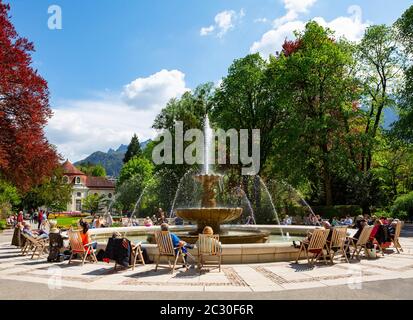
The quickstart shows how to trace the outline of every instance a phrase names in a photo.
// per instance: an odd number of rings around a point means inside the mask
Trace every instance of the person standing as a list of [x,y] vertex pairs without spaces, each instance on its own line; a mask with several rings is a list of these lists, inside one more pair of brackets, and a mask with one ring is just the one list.
[[23,223],[24,220],[23,213],[21,210],[18,214],[17,218],[17,222],[19,223]]
[[41,210],[39,211],[38,220],[38,228],[39,230],[43,219],[43,211]]
[[111,227],[113,223],[113,219],[110,212],[108,212],[106,217],[106,221],[105,226],[107,227]]
[[48,221],[48,215],[49,215],[47,211],[43,211],[43,215],[42,222],[45,226]]

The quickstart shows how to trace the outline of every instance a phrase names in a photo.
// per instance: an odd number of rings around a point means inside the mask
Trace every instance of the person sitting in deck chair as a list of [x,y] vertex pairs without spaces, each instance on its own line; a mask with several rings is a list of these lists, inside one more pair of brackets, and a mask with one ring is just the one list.
[[[208,235],[214,235],[214,231],[213,231],[212,227],[208,226],[205,226],[202,233]],[[221,253],[222,251],[222,246],[221,242],[213,238],[209,238],[208,246],[212,246],[209,244],[213,244],[218,243]],[[197,246],[199,245],[199,241],[198,239],[195,245]]]
[[39,231],[31,230],[31,226],[29,222],[28,224],[27,222],[23,224],[23,233],[27,235],[36,239],[48,239],[48,235],[47,233],[43,231]]
[[[307,234],[306,238],[305,238],[297,244],[296,241],[293,241],[293,244],[294,248],[300,248],[302,243],[307,247],[309,244],[311,239],[312,233],[313,232],[308,231]],[[314,227],[317,229],[323,228],[321,227]]]
[[[131,253],[136,249],[136,245],[129,240],[125,238],[118,232],[114,232],[109,240],[105,250],[103,261],[108,262],[110,260],[114,260],[120,265],[125,267],[129,267],[132,258]],[[144,259],[145,263],[154,263],[149,258],[148,253],[146,249],[141,247],[143,259]]]
[[[189,258],[190,261],[191,259],[191,267],[194,266],[195,262],[195,258],[189,253],[187,249],[193,249],[194,245],[189,244],[184,241],[183,241],[175,234],[171,232],[170,233],[173,245],[175,248],[181,248],[183,253],[185,257]],[[161,226],[161,230],[164,231],[169,231],[169,225],[166,223],[162,223]]]

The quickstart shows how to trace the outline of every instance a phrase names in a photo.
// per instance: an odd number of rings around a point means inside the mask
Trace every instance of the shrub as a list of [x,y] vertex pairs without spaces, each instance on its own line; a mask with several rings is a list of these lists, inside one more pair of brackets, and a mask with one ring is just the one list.
[[376,210],[372,212],[372,215],[376,216],[378,218],[382,217],[389,218],[393,217],[393,215],[389,210],[383,209],[379,209],[381,210]]
[[399,196],[394,202],[392,207],[391,208],[391,212],[394,218],[405,219],[408,217],[412,217],[413,215],[413,192],[403,195]]
[[352,217],[354,217],[362,214],[362,209],[360,206],[356,205],[337,205],[335,206],[316,206],[312,207],[314,213],[319,215],[323,218],[326,219],[330,219],[334,217],[342,218],[348,215]]
[[6,222],[4,220],[0,220],[0,230],[6,229]]

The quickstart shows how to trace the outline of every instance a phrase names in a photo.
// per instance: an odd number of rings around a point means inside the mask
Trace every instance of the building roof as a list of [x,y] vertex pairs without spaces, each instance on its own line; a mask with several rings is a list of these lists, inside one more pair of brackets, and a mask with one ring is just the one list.
[[78,169],[68,160],[66,160],[62,165],[63,170],[65,175],[85,175],[83,172]]
[[86,182],[86,186],[90,189],[113,189],[115,188],[115,184],[114,182],[109,180],[104,177],[99,177],[87,176]]

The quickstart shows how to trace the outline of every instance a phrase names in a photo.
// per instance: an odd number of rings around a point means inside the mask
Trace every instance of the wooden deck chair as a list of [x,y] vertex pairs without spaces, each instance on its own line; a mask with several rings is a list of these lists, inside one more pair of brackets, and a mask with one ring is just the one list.
[[145,263],[142,250],[142,245],[141,247],[142,242],[140,242],[136,244],[134,249],[132,251],[132,255],[133,261],[132,270],[134,270],[137,262],[141,263],[144,267]]
[[94,242],[89,243],[84,245],[83,244],[80,232],[82,231],[78,230],[69,229],[68,232],[69,239],[71,250],[71,255],[68,264],[70,264],[73,257],[76,254],[80,255],[80,256],[82,260],[82,266],[83,266],[87,258],[88,258],[88,256],[92,263],[97,262],[97,260],[93,247]]
[[350,240],[350,244],[353,248],[353,252],[351,258],[353,259],[355,255],[356,255],[358,259],[359,259],[361,251],[364,250],[365,256],[369,257],[369,254],[368,254],[366,245],[369,240],[371,232],[372,232],[374,226],[370,226],[366,225],[363,229],[358,239],[353,238],[349,238]]
[[[307,257],[308,263],[312,265],[316,259],[322,255],[326,264],[327,263],[326,256],[324,250],[326,243],[327,237],[330,231],[329,229],[315,229],[312,234],[310,240],[305,240],[301,242],[300,250],[296,260],[297,264],[302,252],[304,251]],[[312,255],[310,259],[310,254]]]
[[[188,271],[188,267],[186,261],[186,260],[181,247],[174,247],[171,236],[169,231],[155,231],[155,239],[158,247],[159,253],[157,257],[156,266],[155,271],[157,271],[161,256],[165,256],[168,260],[169,268],[171,268],[172,274],[174,271],[179,257],[181,257],[186,268]],[[174,258],[174,262],[172,267],[171,267],[170,257]]]
[[401,221],[398,221],[396,225],[394,239],[392,241],[393,245],[396,249],[397,253],[400,253],[401,250],[403,253],[403,249],[400,244],[399,239],[401,231],[402,223]]
[[[145,263],[143,256],[142,248],[141,246],[142,242],[138,242],[140,243],[135,244],[135,247],[132,249],[131,247],[131,260],[132,264],[128,267],[132,267],[132,270],[135,270],[136,265],[137,261],[139,263],[141,263],[144,267]],[[117,266],[117,262],[115,262],[114,270],[116,270]],[[131,245],[132,247],[132,242]]]
[[199,234],[198,240],[196,245],[198,249],[198,269],[201,274],[202,267],[206,264],[206,257],[213,257],[217,259],[218,267],[221,273],[221,252],[222,254],[221,244],[219,241],[219,235],[215,235]]
[[345,226],[343,227],[334,227],[332,233],[331,240],[327,242],[327,251],[330,258],[330,262],[331,264],[335,263],[333,261],[336,254],[341,252],[343,257],[345,257],[346,261],[349,262],[349,261],[346,254],[347,245],[345,244],[347,237],[347,227]]
[[37,253],[39,259],[43,253],[44,254],[48,246],[48,239],[37,239],[23,232],[22,233],[23,236],[26,240],[25,244],[22,250],[22,254],[25,255],[30,252],[32,252],[31,260],[32,260]]

